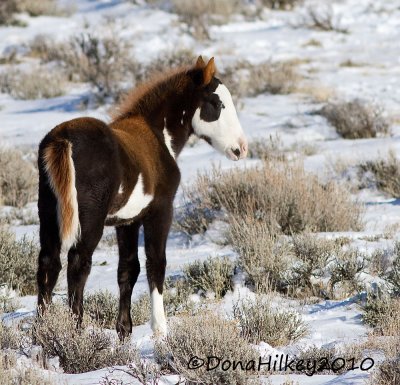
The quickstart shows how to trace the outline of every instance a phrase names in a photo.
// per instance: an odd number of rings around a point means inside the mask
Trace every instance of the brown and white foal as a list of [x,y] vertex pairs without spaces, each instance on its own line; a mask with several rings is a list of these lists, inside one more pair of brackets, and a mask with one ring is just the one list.
[[195,66],[181,69],[160,77],[134,90],[120,107],[113,121],[108,125],[99,120],[91,118],[80,118],[62,123],[48,133],[39,145],[39,192],[40,242],[41,246],[37,276],[38,286],[38,308],[44,310],[50,299],[61,268],[60,251],[68,250],[68,267],[67,274],[69,303],[73,311],[81,317],[83,312],[83,290],[91,269],[92,255],[102,236],[104,225],[116,226],[119,251],[118,280],[120,292],[119,312],[116,327],[120,336],[124,337],[133,330],[130,313],[131,294],[139,274],[138,245],[139,228],[143,225],[144,231],[147,275],[151,297],[152,311],[151,324],[153,331],[166,332],[166,320],[164,312],[162,293],[166,266],[166,244],[173,213],[173,202],[180,180],[180,173],[176,160],[190,135],[194,134],[202,138],[233,161],[246,157],[247,144],[228,89],[215,76],[215,67],[213,58],[206,64],[200,56]]

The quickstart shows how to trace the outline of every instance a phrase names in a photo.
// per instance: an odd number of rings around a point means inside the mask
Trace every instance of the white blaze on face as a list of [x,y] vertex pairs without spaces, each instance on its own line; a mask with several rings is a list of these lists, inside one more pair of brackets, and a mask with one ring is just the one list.
[[200,115],[201,109],[199,108],[196,110],[192,119],[192,124],[194,131],[197,136],[204,136],[210,138],[214,148],[223,153],[229,158],[233,160],[237,160],[243,158],[247,155],[247,142],[237,115],[230,92],[225,85],[219,84],[214,93],[217,94],[220,100],[224,104],[219,117],[217,120],[208,122],[202,119]]
[[167,333],[167,324],[165,316],[163,301],[163,295],[159,293],[157,287],[151,292],[151,326],[153,333],[160,333],[164,335]]

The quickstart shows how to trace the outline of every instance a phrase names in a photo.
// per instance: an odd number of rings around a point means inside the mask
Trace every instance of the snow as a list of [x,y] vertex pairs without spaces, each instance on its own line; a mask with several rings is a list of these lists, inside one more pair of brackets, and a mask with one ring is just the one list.
[[[120,37],[133,41],[133,53],[143,64],[161,56],[164,50],[176,48],[190,48],[205,55],[216,57],[216,63],[222,67],[240,58],[255,63],[270,59],[274,61],[300,59],[299,70],[314,87],[332,90],[342,99],[360,98],[379,103],[393,120],[391,137],[371,139],[349,140],[341,139],[325,119],[311,113],[322,106],[301,92],[285,95],[263,94],[253,98],[241,99],[238,113],[243,129],[249,138],[268,138],[277,134],[286,147],[301,143],[310,143],[316,146],[316,154],[304,157],[303,162],[307,170],[324,176],[333,162],[340,160],[352,164],[384,155],[390,147],[398,154],[400,150],[400,125],[398,107],[400,100],[400,59],[398,47],[400,39],[400,8],[397,0],[344,0],[334,4],[335,15],[340,16],[340,25],[349,29],[349,33],[315,31],[299,24],[309,2],[292,11],[264,11],[259,19],[249,20],[240,17],[229,23],[210,27],[211,42],[199,42],[188,34],[176,15],[169,13],[167,6],[157,9],[142,2],[137,3],[117,0],[76,0],[76,11],[70,17],[22,16],[28,27],[0,27],[0,52],[8,52],[14,48],[21,49],[38,34],[50,35],[54,40],[61,41],[78,32],[93,30],[101,34],[103,18],[118,20]],[[107,106],[80,110],[80,103],[91,90],[85,85],[73,86],[65,96],[49,99],[21,101],[0,93],[0,146],[24,146],[36,151],[41,138],[54,126],[66,120],[85,115],[108,121]],[[316,305],[296,306],[310,327],[310,334],[299,342],[303,346],[314,345],[322,346],[332,343],[341,344],[359,340],[367,335],[368,329],[362,322],[357,297],[340,301],[322,301]],[[326,238],[344,236],[352,239],[352,244],[370,253],[375,249],[392,247],[393,239],[370,242],[363,240],[366,236],[381,235],[391,226],[397,225],[400,214],[400,203],[375,191],[367,190],[357,194],[357,198],[365,204],[364,230],[356,233],[340,233],[320,234]],[[235,259],[235,254],[229,246],[220,246],[217,241],[219,230],[214,228],[190,242],[182,235],[171,232],[167,246],[167,275],[179,275],[185,263],[210,256],[225,255]],[[191,183],[198,172],[217,166],[223,169],[254,166],[259,161],[250,159],[236,163],[227,160],[203,141],[191,147],[186,147],[178,159],[182,174],[182,184]],[[103,288],[118,295],[117,276],[117,247],[100,244],[93,257],[93,267],[87,283],[87,291],[92,292]],[[369,373],[356,371],[339,375],[317,375],[312,377],[291,374],[273,375],[268,378],[272,384],[280,384],[289,378],[301,385],[315,385],[364,384]],[[55,374],[61,383],[89,385],[96,384],[107,372],[107,368],[98,371],[75,375]],[[18,299],[22,307],[14,313],[3,315],[3,322],[9,323],[34,314],[35,297],[27,296]],[[146,277],[143,238],[141,234],[139,245],[139,259],[142,267],[133,295],[134,300],[148,290]],[[144,350],[151,351],[152,343],[150,325],[134,327],[132,341],[141,345]],[[244,297],[252,294],[239,283],[236,292],[227,295],[221,307],[228,313],[238,293]],[[24,234],[38,239],[38,225],[11,227],[19,239]],[[66,279],[63,273],[56,291],[62,295],[66,289]],[[177,383],[176,376],[163,377],[164,384]],[[349,59],[358,65],[352,67],[340,66]],[[174,205],[181,205],[181,190]],[[320,45],[308,45],[311,40],[319,41]],[[260,349],[269,350],[268,346],[261,345]],[[112,230],[107,228],[104,234],[110,234]]]

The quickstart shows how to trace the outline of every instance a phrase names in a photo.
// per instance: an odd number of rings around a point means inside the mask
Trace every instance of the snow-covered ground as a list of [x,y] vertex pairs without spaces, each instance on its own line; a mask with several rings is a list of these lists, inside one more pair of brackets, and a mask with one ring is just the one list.
[[[187,33],[175,14],[146,5],[145,1],[137,3],[120,0],[77,0],[76,12],[68,17],[31,17],[23,15],[28,27],[0,27],[0,53],[23,46],[38,34],[46,34],[59,42],[85,29],[101,32],[101,21],[105,18],[115,19],[121,27],[120,36],[134,42],[133,54],[145,63],[173,48],[187,48],[206,56],[215,56],[217,65],[223,66],[240,59],[256,63],[269,59],[274,61],[291,59],[302,60],[297,69],[304,77],[303,81],[316,89],[332,91],[339,99],[361,98],[382,106],[391,122],[392,136],[378,139],[343,140],[323,117],[310,113],[320,107],[308,94],[299,92],[287,95],[273,95],[265,94],[240,100],[239,118],[249,138],[268,138],[276,133],[287,148],[297,143],[313,144],[316,154],[305,156],[304,163],[307,169],[322,175],[337,161],[354,163],[360,160],[372,159],[392,149],[400,154],[400,0],[348,0],[334,1],[333,7],[342,27],[348,29],[348,33],[318,31],[298,25],[306,9],[300,6],[291,11],[265,10],[255,21],[236,16],[232,22],[210,28],[211,41],[198,42]],[[76,107],[87,90],[86,86],[71,87],[65,96],[49,99],[20,101],[6,94],[0,94],[0,145],[15,146],[36,149],[41,138],[53,127],[60,122],[84,115],[109,121],[107,106],[82,111]],[[313,345],[341,344],[359,340],[367,335],[368,329],[362,322],[360,309],[353,297],[343,301],[322,301],[318,304],[304,306],[298,309],[310,326],[310,334],[297,345]],[[356,246],[371,252],[375,247],[389,247],[394,240],[365,241],[366,236],[381,234],[400,219],[400,206],[396,200],[390,199],[375,191],[363,191],[358,197],[366,206],[363,232],[339,234],[352,238]],[[167,247],[167,275],[178,273],[186,262],[218,255],[236,256],[228,246],[222,246],[215,241],[216,233],[210,232],[189,242],[180,234],[171,232]],[[250,166],[256,161],[250,160],[235,164],[219,155],[207,143],[199,142],[192,147],[185,148],[178,160],[182,173],[182,184],[190,183],[198,172],[219,164],[222,168]],[[88,292],[105,288],[117,294],[117,249],[102,243],[94,253],[92,270],[87,285]],[[274,384],[279,384],[290,378],[301,385],[328,384],[364,384],[369,372],[354,371],[339,376],[329,375],[275,375],[268,379]],[[98,383],[105,370],[77,375],[56,375],[73,385]],[[131,340],[149,344],[151,332],[149,325],[136,327]],[[134,290],[134,299],[147,290],[147,280],[143,268]],[[38,236],[38,225],[13,227],[18,235]],[[34,297],[23,297],[20,302],[25,306],[19,310],[21,316],[35,309]],[[146,264],[142,241],[139,248],[140,265]],[[163,383],[172,385],[174,378],[166,377]],[[7,314],[5,320],[18,317],[18,314]],[[181,194],[177,193],[176,207],[181,203]],[[65,290],[66,282],[60,282],[59,291]],[[324,0],[315,1],[316,6],[326,5]],[[347,66],[341,65],[349,60],[357,65]],[[284,348],[278,351],[286,353],[291,350]],[[325,234],[329,237],[338,234]]]

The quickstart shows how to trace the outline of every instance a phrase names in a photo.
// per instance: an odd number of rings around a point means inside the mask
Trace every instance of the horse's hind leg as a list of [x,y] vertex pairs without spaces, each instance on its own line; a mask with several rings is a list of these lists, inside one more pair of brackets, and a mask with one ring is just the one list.
[[129,225],[121,226],[116,228],[118,241],[119,253],[118,278],[118,283],[120,291],[119,312],[116,327],[118,333],[121,339],[125,338],[132,330],[132,321],[130,312],[132,291],[140,272],[140,265],[138,257],[138,241],[140,224],[139,222],[135,222]]
[[57,203],[56,198],[50,189],[48,184],[44,182],[42,174],[39,184],[39,199],[38,204],[40,223],[40,245],[41,247],[38,260],[37,282],[38,286],[38,305],[39,311],[44,311],[46,304],[51,303],[52,296],[52,292],[56,284],[61,267],[60,253],[61,249],[61,245],[58,227],[57,212]]
[[68,267],[67,271],[68,293],[69,304],[74,314],[78,315],[80,320],[83,314],[83,293],[86,282],[91,269],[92,261],[92,256],[95,249],[102,236],[105,216],[100,216],[92,215],[88,221],[81,221],[81,236],[77,244],[70,249],[68,253]]

